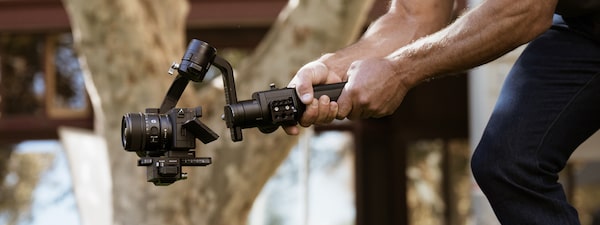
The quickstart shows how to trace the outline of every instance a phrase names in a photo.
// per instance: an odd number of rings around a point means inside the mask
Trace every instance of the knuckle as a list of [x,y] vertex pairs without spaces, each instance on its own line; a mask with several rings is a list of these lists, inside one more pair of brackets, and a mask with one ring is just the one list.
[[308,127],[314,123],[314,119],[306,118],[302,117],[304,118],[299,121],[299,125],[303,127]]
[[363,95],[359,95],[357,98],[357,103],[360,107],[365,108],[371,110],[375,107],[367,96]]

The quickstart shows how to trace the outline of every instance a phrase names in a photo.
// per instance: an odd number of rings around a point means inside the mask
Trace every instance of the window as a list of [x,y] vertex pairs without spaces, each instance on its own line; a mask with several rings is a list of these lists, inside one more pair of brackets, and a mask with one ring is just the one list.
[[73,47],[73,41],[70,33],[42,34],[20,33],[5,33],[0,35],[0,134],[3,138],[3,142],[15,143],[23,140],[57,138],[56,127],[64,125],[85,128],[92,128],[92,116],[91,107],[85,90],[82,73]]
[[356,215],[354,183],[354,162],[353,137],[350,132],[328,131],[316,135],[304,134],[299,145],[292,149],[288,157],[282,164],[274,176],[269,180],[256,200],[251,211],[248,224],[253,225],[286,224],[295,225],[314,224],[329,225],[356,224]]

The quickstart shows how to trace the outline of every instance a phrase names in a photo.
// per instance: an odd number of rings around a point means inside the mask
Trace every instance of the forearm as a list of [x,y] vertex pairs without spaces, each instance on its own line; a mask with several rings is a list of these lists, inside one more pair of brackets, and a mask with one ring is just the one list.
[[421,39],[409,45],[402,47],[387,57],[395,66],[395,75],[404,77],[407,86],[414,86],[420,82],[441,74],[453,73],[486,63],[531,40],[549,28],[551,24],[553,12],[556,4],[556,0],[550,0],[542,2],[530,0],[517,1],[505,0],[488,0],[462,17],[446,28],[434,34]]
[[345,74],[348,67],[352,62],[361,59],[377,57],[384,57],[401,47],[419,38],[437,31],[441,29],[449,23],[451,17],[453,2],[452,0],[393,0],[388,12],[372,23],[360,39],[355,43],[332,54],[326,55],[319,60],[323,62],[334,72],[341,75]]

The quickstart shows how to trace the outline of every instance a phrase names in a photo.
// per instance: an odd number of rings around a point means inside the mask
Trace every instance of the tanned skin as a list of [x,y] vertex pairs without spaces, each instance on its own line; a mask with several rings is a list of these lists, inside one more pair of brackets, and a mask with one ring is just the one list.
[[[425,80],[441,75],[460,71],[486,63],[535,38],[550,27],[557,0],[547,0],[543,2],[536,0],[487,0],[447,26],[451,18],[454,3],[450,0],[392,0],[389,11],[372,24],[359,41],[348,47],[327,55],[302,67],[288,85],[295,88],[302,101],[307,107],[299,124],[305,127],[315,124],[326,124],[336,119],[378,118],[392,114],[400,104],[408,90]],[[314,100],[312,86],[318,84],[342,82],[347,82],[337,102],[333,102],[326,96]],[[297,126],[284,127],[286,133],[293,135],[300,133]]]

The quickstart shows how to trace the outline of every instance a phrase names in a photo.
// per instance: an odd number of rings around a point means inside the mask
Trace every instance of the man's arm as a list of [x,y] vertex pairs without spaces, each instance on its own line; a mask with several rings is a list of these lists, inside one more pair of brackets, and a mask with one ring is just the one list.
[[[329,122],[337,116],[337,103],[330,103],[328,97],[322,97],[320,101],[313,98],[313,85],[318,84],[346,81],[347,70],[352,63],[357,60],[376,57],[385,57],[399,48],[417,39],[441,29],[449,23],[452,15],[454,0],[392,0],[388,12],[372,23],[360,39],[355,43],[334,53],[325,55],[319,59],[306,65],[300,69],[289,85],[295,87],[304,104],[309,105],[300,122],[301,126],[308,126],[317,121],[321,123]],[[284,128],[288,134],[298,134],[297,126]]]
[[558,0],[523,0],[519,1],[505,0],[488,0],[471,10],[452,24],[439,32],[423,38],[399,49],[383,59],[355,62],[349,74],[349,81],[338,101],[339,107],[337,117],[363,118],[368,117],[379,117],[392,114],[401,102],[406,91],[423,81],[439,75],[460,71],[488,62],[533,39],[551,26],[553,13]]
[[395,75],[410,77],[409,83],[413,85],[435,76],[471,68],[491,61],[523,44],[532,40],[550,27],[557,0],[523,0],[519,1],[505,0],[487,0],[449,26],[433,35],[401,48],[387,57],[396,67]]
[[401,47],[413,41],[437,31],[448,25],[451,19],[454,0],[392,0],[388,12],[373,22],[357,42],[332,54],[326,55],[319,60],[327,65],[329,69],[340,76],[344,76],[352,62],[361,59],[386,56]]

